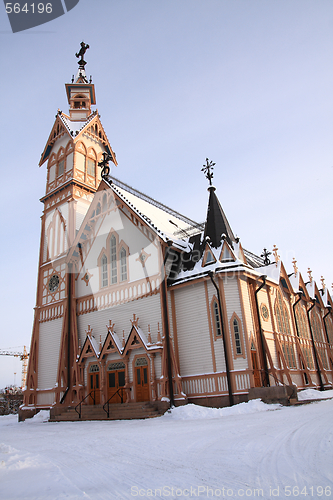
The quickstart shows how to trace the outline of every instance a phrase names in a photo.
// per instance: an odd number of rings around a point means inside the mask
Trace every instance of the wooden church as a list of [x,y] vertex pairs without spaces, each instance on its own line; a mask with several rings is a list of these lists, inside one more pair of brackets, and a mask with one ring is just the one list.
[[90,418],[111,418],[116,408],[148,408],[163,412],[170,405],[193,403],[219,407],[237,403],[259,395],[291,394],[290,388],[333,388],[333,338],[332,299],[323,281],[319,287],[311,277],[302,277],[294,260],[293,271],[288,274],[274,247],[272,263],[266,250],[260,257],[244,249],[232,231],[212,183],[214,164],[207,159],[203,170],[209,182],[208,210],[205,224],[199,224],[116,179],[110,173],[110,166],[117,161],[97,112],[91,109],[96,103],[94,84],[86,79],[84,55],[87,47],[82,42],[77,76],[66,87],[70,114],[59,111],[39,162],[47,167],[46,193],[41,200],[45,207],[42,214],[37,295],[26,386],[19,418],[24,418],[43,408],[50,408],[54,419],[67,412],[78,417],[92,407],[96,412]]

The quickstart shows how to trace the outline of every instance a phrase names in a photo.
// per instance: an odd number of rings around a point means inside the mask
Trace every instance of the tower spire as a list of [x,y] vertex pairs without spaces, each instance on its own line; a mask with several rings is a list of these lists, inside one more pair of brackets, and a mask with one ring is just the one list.
[[73,76],[71,84],[66,84],[66,91],[69,105],[70,105],[69,113],[71,121],[86,121],[91,113],[91,106],[96,104],[94,85],[92,84],[91,80],[88,82],[85,71],[85,66],[87,63],[84,59],[84,54],[90,46],[81,41],[81,47],[79,52],[74,55],[79,59],[78,63],[79,67],[75,79]]
[[216,188],[212,184],[213,173],[212,171],[215,164],[206,157],[206,163],[201,170],[204,172],[206,177],[209,181],[209,185],[208,190],[210,194],[209,198],[206,222],[205,224],[204,239],[209,237],[211,244],[214,248],[218,248],[220,246],[223,234],[230,245],[236,241],[232,230],[221,205],[215,193]]

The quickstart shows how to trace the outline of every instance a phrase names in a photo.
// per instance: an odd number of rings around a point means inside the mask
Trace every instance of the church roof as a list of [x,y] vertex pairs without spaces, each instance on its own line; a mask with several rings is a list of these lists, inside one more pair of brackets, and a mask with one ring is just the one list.
[[230,244],[236,240],[228,221],[221,205],[215,193],[215,187],[211,185],[208,189],[210,193],[209,198],[207,216],[205,227],[204,237],[205,241],[208,236],[211,244],[214,248],[218,248],[221,243],[222,235],[225,235],[225,238],[228,242]]
[[154,229],[164,241],[171,240],[177,246],[184,249],[188,244],[188,240],[191,235],[200,233],[203,229],[203,224],[198,223],[139,191],[113,177],[112,181],[109,185],[122,199],[144,219],[144,221]]

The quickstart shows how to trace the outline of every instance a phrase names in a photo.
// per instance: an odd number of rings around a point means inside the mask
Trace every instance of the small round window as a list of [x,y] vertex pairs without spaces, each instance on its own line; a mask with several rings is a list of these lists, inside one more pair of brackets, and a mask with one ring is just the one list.
[[268,321],[269,317],[269,312],[267,306],[265,304],[261,304],[261,314],[264,320],[267,321]]

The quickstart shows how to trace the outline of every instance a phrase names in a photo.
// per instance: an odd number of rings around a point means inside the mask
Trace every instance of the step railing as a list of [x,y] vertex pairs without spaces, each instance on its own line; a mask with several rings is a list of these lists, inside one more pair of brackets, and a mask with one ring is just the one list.
[[[124,400],[124,398],[123,396],[125,391],[126,391],[124,387],[120,387],[108,400],[102,407],[105,412],[106,412],[107,416],[108,419],[109,417],[110,412],[109,409],[110,402],[118,393],[119,395],[121,400],[121,404],[123,404]],[[107,410],[106,408],[107,405]]]
[[[100,391],[100,389],[93,389],[89,394],[82,399],[78,405],[76,405],[75,410],[78,414],[79,415],[79,419],[81,419],[82,409],[81,404],[89,397],[91,397],[94,405],[96,404],[95,397],[95,393],[98,391]],[[79,410],[77,409],[78,407],[79,409]]]
[[[287,384],[282,380],[281,380],[276,376],[274,374],[263,369],[259,371],[261,371],[267,374],[269,379],[269,377],[272,377],[274,379],[276,387],[281,385],[285,387],[289,387],[291,386]],[[293,392],[291,395],[287,395],[288,403],[290,403],[291,398],[292,400]]]

